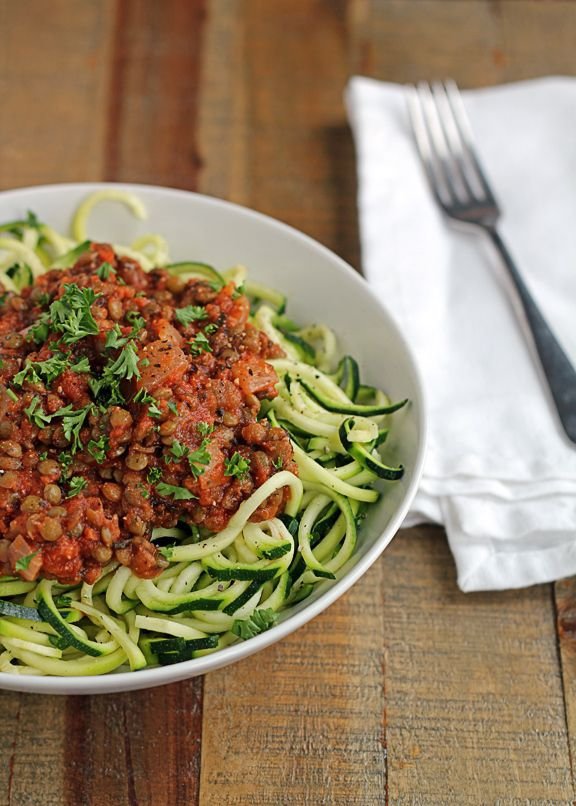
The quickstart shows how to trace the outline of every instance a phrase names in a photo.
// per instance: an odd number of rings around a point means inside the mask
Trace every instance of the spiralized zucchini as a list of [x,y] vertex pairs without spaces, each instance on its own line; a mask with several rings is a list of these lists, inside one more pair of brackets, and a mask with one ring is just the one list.
[[[385,465],[377,450],[387,437],[392,412],[406,401],[393,405],[382,391],[360,384],[358,365],[350,355],[338,359],[335,335],[322,324],[301,328],[285,315],[286,299],[280,293],[252,281],[240,265],[222,274],[209,265],[195,262],[171,264],[165,239],[157,235],[145,235],[129,246],[114,246],[119,254],[134,256],[146,271],[160,265],[187,279],[202,278],[221,285],[232,280],[243,287],[252,304],[252,322],[283,348],[286,357],[272,361],[279,378],[278,397],[262,404],[261,415],[290,432],[299,476],[283,470],[275,473],[242,504],[222,531],[214,535],[181,522],[176,529],[155,529],[152,538],[170,564],[153,580],[140,579],[129,569],[113,561],[94,585],[65,586],[53,581],[27,582],[17,577],[0,577],[0,672],[10,674],[97,675],[128,667],[135,671],[149,666],[174,663],[210,653],[270,628],[277,620],[277,614],[309,596],[318,585],[334,579],[354,553],[364,510],[381,495],[373,485],[379,478],[398,479],[403,468]],[[17,291],[50,268],[71,266],[89,241],[89,215],[97,203],[121,202],[140,219],[147,215],[139,198],[117,189],[100,191],[85,198],[73,217],[71,238],[61,235],[29,214],[27,219],[0,225],[0,278],[7,291]],[[267,497],[285,486],[290,493],[283,516],[253,524],[249,518]]]

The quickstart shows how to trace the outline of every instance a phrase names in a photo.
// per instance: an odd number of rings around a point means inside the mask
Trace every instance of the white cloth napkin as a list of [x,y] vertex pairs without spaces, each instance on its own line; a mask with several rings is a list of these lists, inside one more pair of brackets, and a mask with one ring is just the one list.
[[[412,345],[423,377],[431,430],[422,483],[405,526],[426,521],[444,524],[457,567],[459,587],[464,591],[515,588],[576,574],[576,449],[563,435],[540,378],[539,370],[506,295],[499,258],[483,236],[459,231],[444,218],[433,200],[412,141],[403,87],[358,77],[351,80],[345,96],[357,148],[361,242],[365,275]],[[504,211],[500,230],[524,277],[568,355],[576,364],[576,79],[548,78],[463,93],[482,163]]]

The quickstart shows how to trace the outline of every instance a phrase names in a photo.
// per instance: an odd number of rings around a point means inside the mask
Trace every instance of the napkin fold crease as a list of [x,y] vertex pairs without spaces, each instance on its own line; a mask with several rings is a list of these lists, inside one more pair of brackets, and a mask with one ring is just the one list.
[[[366,277],[412,345],[422,375],[429,414],[429,444],[422,482],[404,526],[425,522],[444,524],[456,563],[460,588],[465,591],[516,588],[576,574],[576,449],[563,434],[542,379],[540,367],[506,292],[507,278],[487,237],[454,227],[442,214],[431,195],[410,131],[404,87],[355,76],[347,87],[346,100],[357,153],[362,261]],[[503,210],[501,231],[525,280],[569,357],[576,363],[576,79],[548,78],[463,93],[482,163]]]

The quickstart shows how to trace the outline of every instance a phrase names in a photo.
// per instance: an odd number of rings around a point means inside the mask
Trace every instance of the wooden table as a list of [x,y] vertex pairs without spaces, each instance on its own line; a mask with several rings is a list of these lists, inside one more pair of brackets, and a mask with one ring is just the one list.
[[[370,572],[328,612],[283,642],[233,667],[178,685],[123,695],[60,698],[0,693],[0,804],[81,806],[91,804],[171,806],[245,804],[567,804],[573,801],[576,724],[576,588],[572,580],[516,592],[464,595],[456,588],[454,569],[442,529],[429,527],[401,532]],[[452,75],[465,87],[575,70],[576,3],[567,0],[217,0],[0,0],[1,187],[100,179],[154,183],[197,190],[239,202],[278,217],[322,241],[353,264],[359,266],[354,153],[341,99],[347,78],[356,72],[394,81]]]

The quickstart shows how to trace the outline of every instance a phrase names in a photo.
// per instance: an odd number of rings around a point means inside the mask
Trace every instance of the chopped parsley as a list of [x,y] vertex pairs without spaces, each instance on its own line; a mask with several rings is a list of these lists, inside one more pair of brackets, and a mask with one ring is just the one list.
[[283,461],[281,456],[277,456],[273,461],[273,465],[275,469],[280,470],[283,468]]
[[242,456],[239,452],[235,452],[229,459],[225,459],[225,466],[224,475],[231,477],[234,476],[240,478],[244,477],[247,473],[250,467],[250,460]]
[[18,397],[13,390],[7,388],[6,393],[14,403],[18,401]]
[[24,412],[27,416],[30,422],[38,428],[41,429],[45,428],[51,421],[51,416],[45,413],[41,405],[41,401],[38,396],[34,396],[28,406],[24,410]]
[[146,391],[147,390],[142,387],[133,398],[134,403],[148,404],[148,415],[155,418],[162,416],[162,413],[155,398]]
[[62,417],[62,424],[65,437],[72,443],[71,446],[72,454],[83,448],[83,445],[80,439],[80,432],[84,425],[86,418],[93,408],[93,404],[89,404],[81,409],[71,410],[69,406],[54,413],[53,417]]
[[73,455],[65,451],[62,451],[58,456],[58,461],[61,467],[63,473],[66,474],[69,468],[73,461]]
[[139,378],[140,374],[138,366],[138,354],[133,344],[129,342],[115,360],[110,359],[105,367],[99,380],[91,378],[89,382],[90,389],[96,398],[104,391],[106,394],[106,401],[108,405],[121,404],[126,401],[119,386],[123,380],[129,380],[134,377]]
[[188,460],[191,474],[196,478],[205,472],[205,466],[209,464],[211,460],[211,455],[207,448],[210,440],[204,439],[198,449],[194,451],[190,451],[188,447],[176,440],[171,443],[169,453],[163,458],[168,465],[172,462],[178,462],[184,459]]
[[105,461],[109,445],[109,441],[107,437],[102,434],[97,440],[91,439],[87,445],[87,451],[99,464]]
[[176,415],[178,415],[178,408],[176,403],[172,400],[170,400],[167,405],[169,410]]
[[208,314],[206,310],[203,306],[188,305],[188,306],[181,308],[175,309],[175,317],[178,322],[183,325],[186,326],[195,321],[200,321],[208,318]]
[[150,492],[142,482],[139,482],[138,487],[142,496],[146,499],[148,499],[150,495]]
[[23,369],[18,372],[12,379],[13,384],[20,387],[27,381],[32,384],[44,383],[47,387],[68,368],[79,373],[83,373],[90,372],[90,366],[88,358],[84,357],[78,360],[75,364],[71,364],[69,357],[60,352],[56,352],[53,356],[41,362],[31,361],[27,361]]
[[177,440],[174,440],[171,445],[168,454],[164,456],[166,464],[170,464],[172,462],[178,462],[189,455],[190,452],[189,449]]
[[197,428],[198,432],[203,436],[207,436],[212,433],[214,429],[214,425],[206,422],[197,422]]
[[39,549],[38,551],[33,552],[18,559],[15,564],[15,570],[19,571],[23,571],[28,569],[33,558],[39,554]]
[[211,323],[206,326],[205,325],[204,332],[206,334],[211,334],[215,332],[218,328],[218,325],[214,323]]
[[148,483],[153,484],[159,481],[162,475],[162,470],[158,467],[153,467],[149,469],[147,475],[147,479]]
[[196,478],[205,472],[205,466],[209,464],[211,460],[211,455],[207,448],[209,441],[208,439],[204,439],[198,449],[188,454],[188,460],[191,474]]
[[80,288],[75,284],[64,284],[64,294],[50,305],[50,317],[52,330],[62,334],[61,338],[64,344],[72,344],[87,336],[98,334],[99,329],[91,311],[91,306],[100,295],[95,293],[92,288]]
[[198,333],[193,340],[189,342],[190,350],[192,355],[197,356],[204,352],[212,352],[212,349],[208,340],[203,333]]
[[156,490],[159,495],[173,498],[176,500],[188,500],[196,498],[194,494],[184,487],[175,486],[162,482],[156,485]]
[[106,338],[105,349],[111,349],[120,348],[127,344],[129,338],[123,336],[119,325],[115,324],[108,332]]
[[144,318],[141,316],[137,310],[131,310],[126,313],[126,318],[128,322],[132,325],[132,331],[130,337],[135,338],[145,326],[146,323]]
[[77,495],[88,486],[87,480],[81,476],[73,476],[69,482],[69,490],[66,498],[71,498]]
[[116,274],[116,270],[107,262],[103,262],[96,272],[100,280],[108,280],[111,273]]
[[248,619],[238,619],[233,622],[232,628],[232,632],[236,635],[245,640],[253,637],[267,630],[276,624],[278,619],[277,615],[272,609],[268,608],[254,611]]
[[138,366],[138,355],[134,345],[130,343],[126,345],[116,360],[110,365],[105,367],[103,375],[111,377],[115,379],[125,379],[129,380],[133,377],[140,378],[140,372]]

